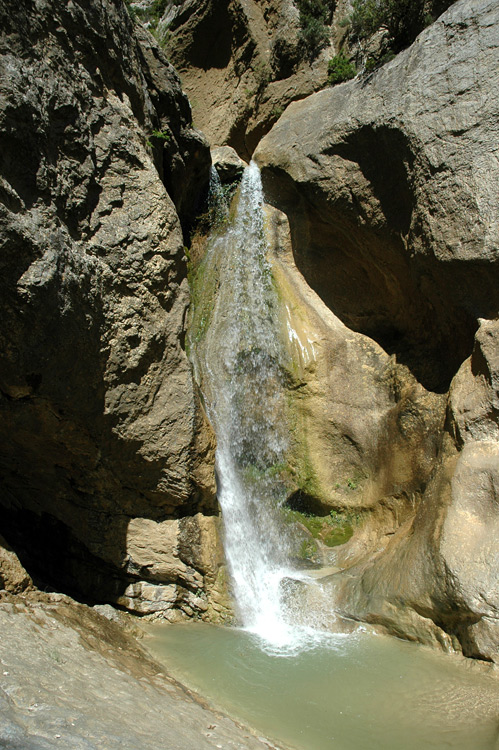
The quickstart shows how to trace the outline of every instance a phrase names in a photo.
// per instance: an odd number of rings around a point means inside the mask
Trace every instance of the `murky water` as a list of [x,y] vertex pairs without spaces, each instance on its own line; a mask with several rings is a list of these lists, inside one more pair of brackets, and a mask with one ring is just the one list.
[[260,639],[247,631],[200,624],[174,626],[152,625],[147,629],[151,636],[144,642],[156,658],[166,664],[170,672],[222,709],[267,736],[297,750],[496,750],[499,746],[499,681],[472,665],[468,666],[458,659],[392,638],[363,633],[324,636],[321,643],[288,656],[268,651]]

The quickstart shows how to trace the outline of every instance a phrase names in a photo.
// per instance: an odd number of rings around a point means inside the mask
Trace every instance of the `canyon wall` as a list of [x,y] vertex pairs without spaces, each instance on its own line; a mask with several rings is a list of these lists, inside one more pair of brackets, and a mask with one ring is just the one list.
[[39,0],[20,4],[0,3],[2,97],[0,107],[1,360],[0,365],[0,513],[2,533],[6,541],[4,587],[13,586],[7,563],[15,552],[38,586],[60,589],[89,601],[112,601],[139,613],[171,612],[175,609],[200,615],[208,609],[206,590],[215,585],[221,559],[213,469],[214,438],[202,411],[184,348],[185,317],[189,299],[183,242],[208,181],[210,157],[205,137],[192,127],[190,107],[176,74],[153,39],[140,25],[134,26],[121,0],[67,3],[63,0]]
[[[329,362],[322,376],[322,406],[308,425],[315,449],[309,451],[318,476],[329,485],[333,506],[356,506],[364,515],[364,527],[334,557],[344,573],[330,580],[331,593],[342,613],[382,625],[399,635],[462,649],[468,655],[497,660],[499,603],[497,583],[499,561],[497,557],[499,444],[497,434],[498,199],[491,186],[498,181],[495,147],[499,125],[496,105],[498,8],[488,0],[456,3],[407,50],[374,74],[322,91],[290,106],[256,150],[268,199],[288,215],[294,260],[304,279],[324,304],[330,321]],[[359,490],[339,498],[333,483],[338,463],[343,474],[348,460],[359,475]],[[401,509],[394,524],[373,510],[393,507],[396,498]]]
[[[185,1],[166,4],[166,48],[192,101],[195,120],[215,146],[232,145],[246,160],[255,150],[267,196],[274,279],[282,301],[293,364],[287,375],[293,441],[289,466],[291,506],[320,515],[343,514],[356,527],[352,540],[322,554],[340,571],[325,582],[335,606],[346,617],[371,622],[399,636],[459,649],[469,656],[496,660],[499,635],[498,562],[498,245],[496,64],[499,17],[494,0],[460,0],[419,36],[413,45],[377,71],[325,90],[328,59],[341,45],[347,3],[338,2],[329,20],[329,43],[311,60],[301,51],[299,6],[290,0]],[[210,157],[206,138],[192,126],[191,110],[178,77],[154,38],[128,15],[122,0],[77,1],[32,0],[15,9],[0,1],[2,90],[0,117],[1,358],[0,362],[1,584],[14,593],[33,586],[61,589],[86,601],[108,601],[143,615],[219,617],[224,610],[224,577],[214,476],[214,437],[203,410],[184,347],[189,292],[185,251],[208,184]],[[203,248],[199,235],[190,248],[191,258]]]

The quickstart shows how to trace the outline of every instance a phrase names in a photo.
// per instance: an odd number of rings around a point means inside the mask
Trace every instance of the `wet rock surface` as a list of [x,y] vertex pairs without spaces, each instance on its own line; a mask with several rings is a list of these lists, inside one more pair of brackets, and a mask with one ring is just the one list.
[[211,150],[212,163],[218,173],[221,183],[230,183],[240,179],[244,170],[246,163],[240,158],[235,150],[229,146],[221,146]]
[[413,511],[414,501],[424,490],[433,470],[440,447],[446,407],[445,395],[427,392],[407,368],[399,364],[372,339],[347,328],[309,286],[295,264],[286,216],[268,207],[267,234],[272,251],[274,279],[283,303],[283,331],[293,365],[287,375],[288,399],[293,415],[290,419],[292,443],[289,459],[294,468],[296,495],[289,501],[299,509],[321,513],[334,509],[355,511],[360,509],[381,517],[376,522],[398,524]]
[[153,750],[164,747],[179,750],[222,748],[234,750],[255,750],[276,747],[212,709],[164,673],[163,668],[150,659],[132,635],[125,632],[122,626],[109,621],[91,609],[59,595],[37,595],[28,598],[4,597],[0,602],[0,745],[11,750],[46,750],[61,747],[77,750],[109,750],[113,748]]
[[[347,483],[351,492],[331,492],[332,506],[350,502],[364,513],[351,541],[330,553],[330,562],[343,570],[325,582],[341,614],[381,626],[394,634],[496,662],[498,613],[497,502],[497,350],[498,275],[497,270],[497,197],[490,192],[490,178],[496,167],[494,138],[499,124],[494,99],[499,14],[495,2],[457,2],[408,49],[373,75],[321,92],[291,105],[258,147],[254,156],[260,165],[268,199],[289,216],[293,257],[299,271],[328,308],[319,325],[310,312],[311,294],[292,270],[287,272],[295,294],[288,296],[296,336],[297,360],[302,359],[303,392],[299,394],[312,454],[323,467],[334,462],[341,473],[364,465],[363,474]],[[366,477],[381,477],[384,471],[385,486],[378,483],[370,513],[363,512],[373,494]],[[314,348],[321,354],[315,365],[311,356]],[[391,370],[392,381],[379,376]],[[417,472],[419,488],[410,482]]]
[[[0,266],[1,270],[0,449],[2,532],[36,582],[72,592],[91,601],[116,601],[129,585],[147,583],[177,587],[172,605],[204,595],[204,574],[194,569],[187,583],[180,551],[166,550],[164,564],[143,554],[136,563],[136,524],[160,525],[170,519],[217,514],[213,469],[214,438],[201,408],[183,345],[188,295],[183,233],[208,180],[209,150],[204,137],[192,128],[190,108],[176,74],[150,35],[138,26],[136,34],[123,3],[102,1],[91,3],[41,0],[17,6],[0,2],[2,93],[0,109]],[[217,550],[215,526],[204,540]]]

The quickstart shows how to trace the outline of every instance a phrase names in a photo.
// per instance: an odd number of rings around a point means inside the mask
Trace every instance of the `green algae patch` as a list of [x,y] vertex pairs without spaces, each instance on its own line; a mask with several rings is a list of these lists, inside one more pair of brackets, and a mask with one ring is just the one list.
[[208,246],[204,258],[196,265],[190,258],[188,264],[188,279],[190,291],[189,326],[189,347],[193,346],[203,339],[208,328],[214,307],[219,284],[217,263],[210,257],[210,246]]
[[[285,522],[303,527],[308,531],[313,539],[318,541],[328,547],[334,547],[345,543],[353,536],[355,520],[350,514],[333,511],[327,516],[321,516],[303,512],[284,506],[282,510]],[[312,552],[304,543],[312,540],[305,540],[301,543],[300,552],[300,557],[306,559],[310,559],[316,551],[316,547]]]

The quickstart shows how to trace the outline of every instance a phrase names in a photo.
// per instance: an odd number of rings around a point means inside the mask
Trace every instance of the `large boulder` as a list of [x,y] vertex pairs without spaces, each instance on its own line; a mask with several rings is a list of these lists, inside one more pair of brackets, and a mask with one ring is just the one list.
[[[463,650],[466,655],[497,660],[498,576],[497,542],[498,400],[498,196],[490,187],[499,176],[494,153],[499,123],[494,102],[498,79],[496,60],[499,8],[490,0],[458,1],[407,50],[374,74],[322,91],[290,106],[255,151],[269,201],[288,215],[294,260],[303,277],[329,310],[320,316],[331,353],[314,366],[327,408],[316,410],[314,434],[323,436],[317,461],[337,467],[340,477],[355,454],[371,459],[374,445],[387,447],[377,455],[370,475],[395,477],[407,460],[408,478],[417,466],[427,466],[413,495],[410,482],[398,483],[398,492],[414,504],[402,513],[383,514],[396,492],[379,488],[373,505],[372,485],[366,481],[352,504],[370,511],[350,542],[337,549],[331,560],[344,571],[324,581],[342,614],[377,624],[400,636]],[[377,374],[387,354],[394,355],[390,367],[402,388],[392,390],[393,423],[380,416],[390,403],[390,392]],[[437,419],[439,398],[447,401],[446,423]],[[358,372],[347,352],[358,351]],[[383,346],[382,355],[369,338]]]
[[[157,562],[159,552],[135,565],[137,518],[142,525],[217,511],[213,473],[213,437],[202,411],[183,345],[185,315],[189,299],[181,222],[187,226],[209,175],[210,153],[203,136],[192,128],[190,108],[176,74],[150,35],[138,26],[136,34],[124,4],[114,0],[84,1],[39,0],[16,5],[0,1],[2,99],[0,107],[0,249],[2,326],[0,332],[0,461],[2,480],[0,507],[3,533],[35,580],[95,600],[117,600],[134,581],[176,584],[179,572]],[[198,569],[190,584],[198,592],[203,589],[203,573]],[[173,552],[163,550],[167,563]],[[217,546],[214,526],[211,544]]]
[[497,586],[499,567],[497,544],[499,529],[498,485],[499,479],[499,443],[495,441],[471,441],[457,456],[450,447],[428,487],[414,519],[409,519],[388,538],[383,546],[351,562],[345,549],[343,563],[348,571],[329,581],[330,590],[341,613],[347,616],[377,624],[394,634],[426,643],[461,649],[465,655],[499,662],[499,592]]
[[415,499],[424,491],[433,470],[440,447],[446,404],[445,396],[427,391],[405,366],[399,364],[373,340],[346,327],[308,285],[294,263],[287,219],[283,214],[268,206],[266,227],[271,252],[274,280],[281,300],[283,337],[289,352],[291,364],[286,374],[291,438],[289,456],[294,492],[289,501],[294,507],[323,514],[333,509],[354,512],[365,511],[379,523],[380,515],[386,523],[398,523],[413,510]]
[[326,89],[290,106],[259,146],[254,156],[261,166],[268,199],[289,215],[296,263],[310,285],[348,326],[377,340],[386,350],[408,365],[422,384],[434,390],[446,390],[453,375],[470,352],[478,317],[495,318],[499,305],[497,224],[498,198],[490,186],[497,181],[499,167],[492,155],[499,125],[494,100],[499,74],[495,63],[498,15],[497,4],[491,0],[474,0],[456,3],[419,37],[411,47],[371,76]]

